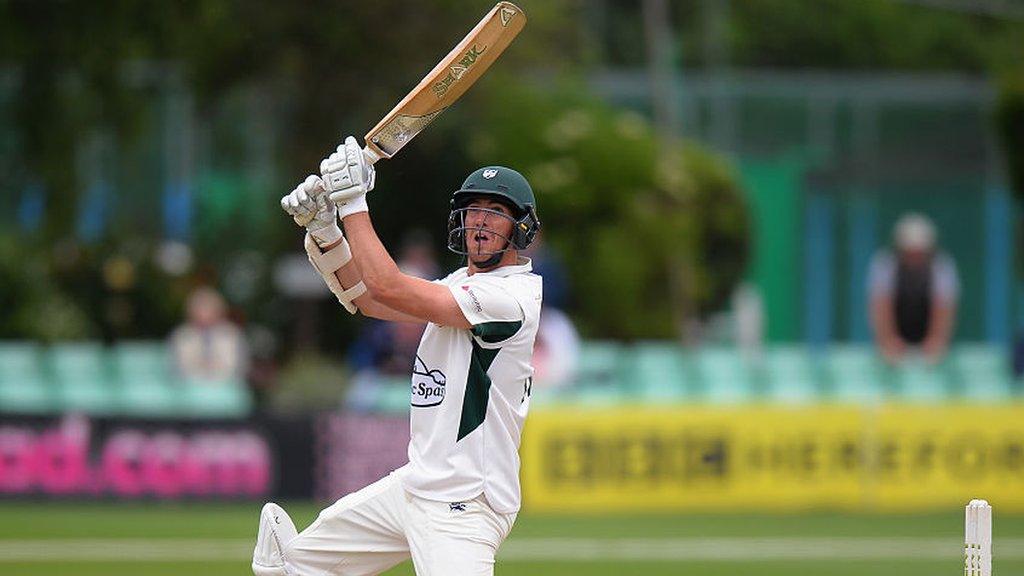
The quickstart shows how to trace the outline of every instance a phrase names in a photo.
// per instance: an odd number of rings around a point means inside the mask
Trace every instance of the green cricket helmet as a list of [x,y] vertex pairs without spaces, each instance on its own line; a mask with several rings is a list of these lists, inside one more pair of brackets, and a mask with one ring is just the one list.
[[475,171],[468,176],[460,188],[453,193],[448,226],[449,231],[448,248],[454,252],[467,255],[465,215],[467,207],[474,199],[487,198],[503,203],[513,212],[513,232],[505,249],[493,255],[494,262],[500,259],[501,253],[511,247],[521,251],[531,244],[540,229],[541,224],[537,216],[536,201],[533,191],[527,180],[518,171],[502,166],[486,166]]

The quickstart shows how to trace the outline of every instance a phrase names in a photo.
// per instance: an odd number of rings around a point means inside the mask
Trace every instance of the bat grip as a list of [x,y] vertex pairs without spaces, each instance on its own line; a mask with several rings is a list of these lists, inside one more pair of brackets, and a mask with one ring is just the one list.
[[366,146],[362,149],[362,153],[367,162],[371,165],[375,164],[380,158],[380,156],[368,146]]

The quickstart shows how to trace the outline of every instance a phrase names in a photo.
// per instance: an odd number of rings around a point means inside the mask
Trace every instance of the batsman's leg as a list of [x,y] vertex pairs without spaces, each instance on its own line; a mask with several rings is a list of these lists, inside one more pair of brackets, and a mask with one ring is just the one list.
[[287,574],[306,576],[370,576],[382,573],[410,557],[409,546],[404,532],[405,518],[405,495],[397,479],[390,475],[356,492],[347,495],[322,511],[311,525],[285,544],[283,554]]
[[252,570],[256,576],[286,576],[282,551],[287,543],[297,536],[297,531],[292,520],[282,508],[274,503],[268,503],[262,508],[256,544],[253,555]]
[[493,576],[496,552],[511,530],[517,514],[504,514],[493,511],[482,495],[470,501],[453,503],[435,502],[412,497],[409,509],[410,520],[407,535],[417,576]]

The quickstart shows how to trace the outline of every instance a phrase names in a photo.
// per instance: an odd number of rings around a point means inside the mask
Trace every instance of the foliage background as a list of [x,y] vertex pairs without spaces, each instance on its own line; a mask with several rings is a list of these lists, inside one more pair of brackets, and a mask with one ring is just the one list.
[[[23,206],[25,181],[46,191],[40,227],[27,230],[4,226],[1,301],[24,303],[0,321],[0,337],[160,337],[178,320],[183,297],[195,283],[228,284],[231,271],[243,270],[252,288],[230,295],[239,317],[287,333],[294,321],[291,305],[271,288],[275,259],[295,248],[297,233],[276,210],[276,201],[346,134],[372,125],[478,18],[486,7],[478,2],[450,0],[411,4],[394,0],[369,3],[233,1],[131,2],[0,1],[0,65],[19,79],[10,109],[18,153],[0,164],[0,192],[10,213]],[[567,264],[574,283],[572,309],[587,336],[641,338],[674,336],[685,321],[720,310],[748,261],[749,219],[731,162],[693,143],[663,142],[653,131],[645,109],[632,113],[607,107],[586,88],[587,75],[596,70],[648,65],[641,3],[627,0],[588,1],[523,1],[531,25],[491,74],[394,161],[381,166],[380,188],[372,202],[377,226],[388,244],[395,246],[409,228],[425,228],[441,246],[449,190],[479,163],[497,161],[523,168],[538,189],[548,242]],[[712,2],[693,0],[671,4],[673,61],[690,70],[742,67],[778,69],[939,70],[1012,77],[1024,61],[1024,19],[889,0],[733,0],[723,12]],[[157,126],[146,102],[165,86],[176,86],[193,96],[198,123],[214,129],[215,162],[195,177],[194,231],[188,240],[197,260],[186,276],[167,275],[152,260],[160,245],[158,184],[162,177],[133,161],[151,146]],[[112,171],[139,184],[115,190],[117,211],[102,238],[85,243],[73,233],[83,197],[75,165],[82,135],[98,130],[112,136],[122,162]],[[231,105],[255,97],[277,144],[269,168],[250,169],[243,160],[248,137]],[[1009,88],[1000,117],[1014,166],[1020,164],[1014,94]],[[321,327],[338,350],[351,338],[353,327],[333,323]]]

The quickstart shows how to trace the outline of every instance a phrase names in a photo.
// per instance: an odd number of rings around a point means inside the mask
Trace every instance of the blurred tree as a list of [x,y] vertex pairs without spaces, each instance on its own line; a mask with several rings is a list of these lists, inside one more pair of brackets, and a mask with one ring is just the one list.
[[319,355],[302,352],[294,357],[282,368],[277,386],[271,391],[268,406],[271,411],[281,416],[313,413],[334,410],[342,405],[348,386],[350,373],[345,365]]
[[1019,72],[1014,75],[1008,75],[1003,81],[995,109],[996,129],[1005,153],[1006,163],[1009,174],[1011,186],[1018,201],[1024,204],[1024,72]]
[[[73,221],[79,185],[68,163],[73,161],[77,139],[91,127],[111,127],[120,134],[134,131],[146,122],[144,95],[138,92],[140,78],[156,75],[156,83],[183,81],[198,97],[201,124],[225,95],[245,85],[257,83],[264,98],[285,94],[289,109],[273,111],[289,117],[281,136],[289,145],[280,159],[288,175],[310,170],[337,142],[343,126],[372,126],[481,17],[487,6],[475,1],[442,1],[411,4],[397,0],[342,4],[320,0],[298,3],[226,0],[103,3],[12,0],[0,4],[0,65],[14,65],[19,73],[20,89],[16,103],[18,127],[30,165],[28,170],[55,192],[56,201],[48,203],[50,231],[64,229]],[[520,67],[541,62],[548,71],[580,62],[585,51],[580,39],[582,27],[573,23],[579,7],[566,3],[527,1],[523,3],[531,22],[529,31],[503,59],[502,66]]]
[[[200,134],[191,145],[196,156],[211,148],[218,159],[194,177],[193,242],[203,280],[218,282],[224,270],[248,270],[253,247],[270,256],[297,245],[293,223],[277,214],[276,200],[338,143],[343,132],[369,128],[423,76],[484,13],[489,6],[470,0],[412,3],[390,0],[366,3],[193,0],[153,2],[82,2],[10,0],[0,3],[0,69],[16,88],[9,104],[21,158],[26,158],[25,173],[47,192],[43,233],[31,241],[44,246],[61,246],[82,257],[74,262],[40,270],[56,295],[65,294],[90,316],[91,327],[105,335],[161,336],[179,300],[176,289],[156,296],[159,302],[145,302],[151,282],[169,281],[158,274],[150,278],[151,262],[121,255],[127,237],[135,245],[151,247],[161,232],[150,214],[159,210],[166,166],[144,164],[145,156],[162,154],[161,116],[167,91],[193,96]],[[380,191],[403,189],[403,201],[379,212],[380,230],[387,241],[395,242],[407,227],[435,223],[436,239],[442,242],[448,192],[468,169],[456,118],[439,122],[381,174]],[[555,72],[587,60],[577,5],[528,0],[522,3],[530,19],[530,29],[503,58],[501,66],[518,70],[538,65]],[[115,214],[92,247],[71,242],[86,185],[76,160],[89,133],[111,133],[119,171],[133,175],[129,188],[124,177],[110,191],[113,208],[130,214]],[[246,303],[251,319],[288,322],[272,292],[264,259],[252,280],[261,286]],[[275,164],[275,171],[244,166],[254,133],[270,131],[281,146],[257,160]],[[142,274],[134,285],[112,292],[104,283],[104,267]],[[12,181],[2,183],[4,199],[21,195]],[[259,114],[233,114],[238,99]],[[5,327],[6,334],[25,334],[24,328]],[[266,180],[267,175],[286,174],[285,181]]]
[[[1005,5],[1006,11],[986,10],[969,2],[888,0],[687,0],[672,2],[670,12],[677,35],[677,53],[686,67],[707,67],[722,63],[714,61],[727,55],[729,65],[741,67],[844,69],[951,70],[982,72],[1007,62],[1020,61],[1024,47],[1024,20],[1019,2],[991,3]],[[637,67],[645,64],[643,21],[637,0],[602,0],[592,5],[588,20],[596,53],[602,62],[615,66]]]
[[719,308],[740,276],[746,259],[747,215],[732,171],[722,160],[693,144],[675,145],[658,155],[659,142],[648,121],[634,112],[615,110],[592,98],[577,86],[540,90],[507,81],[488,85],[486,100],[473,107],[473,128],[469,135],[469,151],[478,164],[501,163],[521,169],[535,189],[546,238],[563,254],[573,292],[570,298],[586,335],[607,337],[646,338],[679,336],[682,321]]
[[37,247],[27,251],[13,235],[0,236],[0,306],[5,312],[0,315],[0,339],[34,339],[48,342],[58,340],[97,337],[96,327],[82,306],[62,292],[52,278],[47,251]]
[[968,14],[939,7],[889,0],[731,0],[733,6],[731,37],[735,64],[747,66],[821,68],[984,71],[1020,52],[1019,39],[1024,31],[1024,22],[1004,20],[985,14]]
[[[1007,74],[1003,81],[995,108],[995,117],[996,131],[1003,149],[1006,167],[1009,176],[1011,189],[1016,200],[1016,227],[1014,235],[1018,247],[1024,245],[1024,70],[1018,70]],[[1016,278],[1018,289],[1024,289],[1024,256],[1017,249]],[[1020,348],[1024,351],[1024,326],[1017,325],[1017,329],[1022,331],[1017,336]]]
[[[194,241],[200,271],[250,270],[253,245],[268,257],[295,246],[296,230],[286,218],[268,218],[277,196],[311,170],[342,134],[372,126],[488,8],[476,0],[438,0],[414,3],[392,0],[363,3],[212,0],[86,2],[9,0],[0,3],[0,66],[17,72],[14,118],[26,174],[47,192],[45,231],[32,242],[54,246],[72,231],[84,186],[75,161],[84,138],[93,133],[111,133],[123,164],[143,165],[127,149],[154,145],[154,86],[177,85],[195,95],[197,124],[218,134],[235,129],[231,137],[208,141],[220,160],[195,178],[200,223]],[[646,58],[640,3],[634,0],[568,1],[523,0],[531,24],[491,75],[381,171],[376,203],[391,193],[402,199],[374,212],[384,241],[394,244],[409,226],[427,227],[441,243],[448,193],[477,162],[502,162],[520,166],[537,185],[550,241],[566,255],[577,284],[577,305],[589,334],[636,336],[673,335],[681,318],[714,309],[738,275],[744,258],[746,218],[727,167],[692,145],[673,145],[659,163],[649,126],[639,115],[613,111],[565,87],[548,94],[498,82],[498,74],[553,78],[594,65],[642,66]],[[711,0],[689,0],[667,4],[676,34],[666,58],[690,66],[717,64],[734,66],[983,70],[1022,60],[1024,22],[996,15],[960,13],[921,3],[880,0],[730,0],[725,8]],[[140,197],[157,198],[163,174],[137,167],[139,185],[111,191],[117,201],[134,206],[95,248],[59,244],[82,258],[36,272],[7,267],[13,279],[3,297],[22,301],[48,294],[84,315],[73,333],[116,334],[107,314],[104,266],[126,259],[138,271],[139,283],[116,294],[136,310],[130,335],[159,335],[173,316],[182,288],[162,293],[167,278],[151,274],[145,255],[118,256],[129,245],[147,245],[159,232]],[[246,303],[251,318],[288,322],[287,304],[274,299],[265,260],[254,277],[261,290]],[[254,121],[283,144],[271,156],[275,171],[245,170]],[[239,117],[220,109],[243,91],[266,116]],[[1011,101],[1003,126],[1012,133],[1019,125]],[[245,222],[225,235],[229,220],[241,213]],[[26,326],[7,323],[5,334],[26,334]],[[16,286],[47,287],[20,295]],[[4,185],[5,200],[20,192]],[[259,179],[281,173],[283,181]]]

